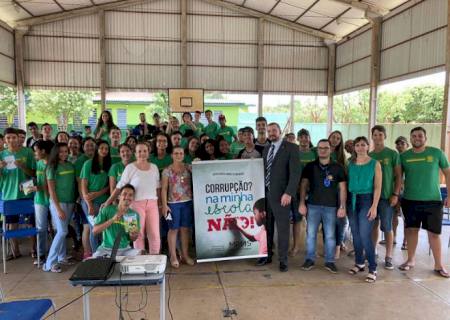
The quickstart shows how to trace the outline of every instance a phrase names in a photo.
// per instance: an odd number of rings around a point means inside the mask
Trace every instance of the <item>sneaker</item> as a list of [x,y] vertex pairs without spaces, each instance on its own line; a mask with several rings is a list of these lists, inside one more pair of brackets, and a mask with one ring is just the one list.
[[338,270],[336,266],[335,263],[331,262],[327,262],[327,264],[326,262],[324,266],[325,268],[325,269],[334,274],[335,274],[339,271]]
[[384,268],[388,270],[393,270],[394,268],[393,264],[392,263],[392,258],[388,258],[388,256],[385,260]]
[[378,244],[382,245],[385,245],[386,244],[386,240],[382,240],[378,242],[380,243]]
[[70,266],[75,264],[75,262],[71,261],[67,258],[64,259],[60,261],[58,261],[58,263],[59,265]]
[[42,269],[47,272],[60,273],[62,272],[61,268],[59,264],[55,264],[49,269]]
[[301,267],[301,269],[307,271],[311,270],[314,266],[314,261],[307,259]]
[[[45,256],[41,256],[39,260],[40,264],[41,265],[45,264]],[[38,260],[36,257],[33,262],[33,265],[38,265]]]

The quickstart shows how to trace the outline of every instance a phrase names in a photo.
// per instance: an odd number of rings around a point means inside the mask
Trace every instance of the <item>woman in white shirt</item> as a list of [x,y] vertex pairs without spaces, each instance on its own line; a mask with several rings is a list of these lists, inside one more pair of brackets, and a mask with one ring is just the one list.
[[159,220],[158,199],[160,199],[160,176],[158,168],[153,164],[148,162],[149,152],[150,151],[148,145],[144,143],[137,143],[135,152],[136,161],[131,163],[126,166],[119,182],[117,183],[116,188],[104,205],[107,206],[113,203],[113,202],[120,192],[120,190],[125,184],[132,184],[136,191],[134,201],[131,207],[140,215],[140,230],[138,238],[134,243],[134,248],[142,250],[146,250],[144,240],[147,235],[150,254],[159,254],[160,248],[160,231]]

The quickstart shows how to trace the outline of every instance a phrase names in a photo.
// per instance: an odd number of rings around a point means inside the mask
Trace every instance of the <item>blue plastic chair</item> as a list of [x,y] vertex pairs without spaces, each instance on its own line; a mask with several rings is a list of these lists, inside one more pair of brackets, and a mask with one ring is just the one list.
[[32,300],[27,300],[7,302],[0,302],[0,319],[5,320],[34,320],[41,319],[47,312],[51,308],[53,308],[53,302],[49,299],[30,299]]
[[[39,243],[39,235],[36,227],[30,228],[20,228],[16,230],[7,230],[6,225],[6,216],[34,215],[35,213],[33,200],[29,199],[21,199],[19,200],[12,200],[4,201],[0,200],[0,212],[3,216],[2,244],[3,266],[4,273],[6,273],[6,240],[14,238],[21,238],[33,236],[38,236],[37,242]],[[39,246],[37,246],[38,268],[40,264],[40,257]]]

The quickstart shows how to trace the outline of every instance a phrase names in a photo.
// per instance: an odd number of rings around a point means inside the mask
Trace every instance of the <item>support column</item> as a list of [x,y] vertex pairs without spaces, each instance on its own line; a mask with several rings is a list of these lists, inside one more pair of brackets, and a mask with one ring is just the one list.
[[334,94],[335,90],[335,83],[336,61],[336,44],[331,42],[328,46],[328,68],[327,91],[328,98],[327,119],[327,136],[329,136],[332,131],[333,117]]
[[447,14],[448,18],[447,33],[446,56],[446,72],[445,79],[444,96],[443,113],[443,117],[441,131],[441,148],[446,154],[448,158],[450,151],[449,145],[450,123],[449,104],[450,96],[449,98],[450,92],[450,0],[448,0],[448,10]]
[[187,61],[187,55],[188,57],[187,50],[187,0],[180,0],[181,12],[180,30],[181,40],[181,88],[187,88]]
[[381,45],[381,35],[382,17],[371,18],[372,29],[371,50],[370,75],[370,98],[369,107],[368,136],[370,139],[371,133],[371,128],[376,124],[378,89],[380,74],[381,52],[380,53]]
[[99,24],[99,29],[100,61],[100,85],[101,107],[101,113],[106,109],[106,80],[107,82],[106,75],[106,56],[105,33],[105,14],[104,10],[100,10],[98,14]]
[[294,132],[295,124],[294,120],[295,112],[295,97],[292,93],[290,103],[290,117],[291,121],[290,123],[289,132]]
[[15,72],[16,82],[17,96],[18,112],[19,128],[26,130],[26,107],[24,89],[24,72],[23,67],[24,63],[23,54],[24,36],[26,32],[25,30],[15,30]]
[[258,23],[258,27],[257,38],[258,42],[257,59],[257,80],[258,102],[258,116],[263,116],[263,101],[264,79],[264,19],[259,17]]

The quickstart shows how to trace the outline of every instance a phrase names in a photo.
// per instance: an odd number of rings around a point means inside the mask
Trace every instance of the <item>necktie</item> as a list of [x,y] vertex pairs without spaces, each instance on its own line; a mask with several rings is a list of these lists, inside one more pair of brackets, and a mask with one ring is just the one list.
[[273,163],[274,156],[274,152],[275,146],[273,143],[270,148],[267,160],[266,170],[265,185],[269,190],[270,183],[271,167]]

